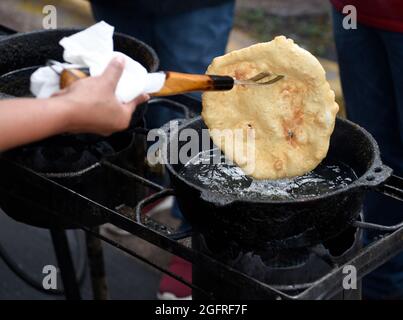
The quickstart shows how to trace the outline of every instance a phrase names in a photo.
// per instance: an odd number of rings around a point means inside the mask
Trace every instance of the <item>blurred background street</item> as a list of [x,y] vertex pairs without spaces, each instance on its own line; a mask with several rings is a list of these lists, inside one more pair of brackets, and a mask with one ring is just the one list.
[[[342,96],[338,72],[334,43],[331,29],[330,2],[321,0],[308,0],[304,1],[294,0],[237,0],[234,28],[231,33],[227,50],[229,51],[245,47],[258,42],[269,41],[278,35],[284,35],[293,39],[300,45],[318,57],[326,70],[328,79],[336,95],[338,103],[342,104]],[[0,20],[4,25],[19,31],[27,31],[42,29],[42,22],[43,16],[42,10],[45,5],[50,4],[48,0],[1,0],[0,5]],[[56,6],[58,14],[58,27],[85,27],[94,23],[89,2],[85,0],[53,0],[51,4]]]
[[[336,58],[331,28],[330,11],[330,2],[321,0],[308,0],[304,1],[294,0],[238,0],[236,9],[235,22],[228,46],[228,50],[235,50],[258,42],[269,41],[277,35],[285,35],[293,39],[300,45],[319,57],[327,72],[327,75],[333,89],[336,93],[338,102],[342,102],[340,85],[337,65],[333,62]],[[28,31],[42,28],[42,8],[50,2],[46,0],[1,0],[0,5],[0,20],[5,25],[19,31]],[[85,0],[52,0],[58,11],[58,27],[88,26],[94,23],[89,2]]]

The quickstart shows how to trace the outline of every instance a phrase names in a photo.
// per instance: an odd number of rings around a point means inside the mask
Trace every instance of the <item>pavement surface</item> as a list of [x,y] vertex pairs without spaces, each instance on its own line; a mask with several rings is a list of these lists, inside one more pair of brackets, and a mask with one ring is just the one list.
[[83,27],[91,25],[94,21],[90,9],[90,5],[88,1],[80,0],[54,0],[50,1],[46,0],[0,0],[0,23],[21,32],[41,29],[43,28],[42,23],[45,16],[43,10],[46,5],[52,4],[56,8],[57,14],[57,25],[59,28],[66,27]]
[[[0,210],[0,244],[21,268],[40,283],[43,279],[42,269],[46,265],[57,265],[49,231],[45,229],[33,227],[14,221]],[[121,252],[117,249],[104,243],[103,248],[106,273],[110,299],[156,299],[156,293],[158,289],[161,274],[154,269]],[[64,299],[64,296],[49,295],[35,290],[25,283],[11,271],[0,257],[0,300],[7,299],[28,299],[32,300],[47,299]],[[75,262],[77,270],[84,253],[85,255],[84,236],[83,231],[68,231],[68,236],[73,258]],[[88,269],[87,267],[84,280],[81,286],[82,299],[92,299],[92,293]],[[137,252],[141,254],[150,254],[149,247]],[[144,242],[138,241],[135,247],[144,246]],[[62,287],[60,277],[57,282]]]
[[309,15],[322,14],[327,12],[330,8],[330,2],[327,0],[264,0],[237,0],[237,6],[241,8],[255,9],[258,8],[267,12],[267,13],[279,16],[288,16]]

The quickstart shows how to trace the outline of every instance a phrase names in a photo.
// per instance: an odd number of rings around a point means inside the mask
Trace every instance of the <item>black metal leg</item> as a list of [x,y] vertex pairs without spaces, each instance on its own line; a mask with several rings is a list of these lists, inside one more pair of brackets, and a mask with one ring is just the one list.
[[[86,232],[86,237],[87,251],[90,269],[91,278],[92,284],[93,296],[94,300],[108,300],[108,291],[105,271],[102,246],[101,240],[91,234]],[[99,226],[91,229],[98,233],[99,231]]]
[[50,229],[50,231],[60,272],[63,283],[65,294],[66,300],[81,300],[81,297],[78,283],[77,281],[70,249],[69,246],[65,230],[61,229]]

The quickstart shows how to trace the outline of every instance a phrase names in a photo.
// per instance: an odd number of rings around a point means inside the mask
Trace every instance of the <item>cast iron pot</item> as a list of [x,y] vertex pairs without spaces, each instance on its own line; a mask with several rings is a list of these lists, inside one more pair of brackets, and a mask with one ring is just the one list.
[[[369,189],[373,189],[381,184],[391,176],[392,170],[381,162],[379,149],[377,143],[367,131],[352,122],[338,118],[331,140],[329,152],[326,159],[343,162],[354,170],[358,178],[345,188],[335,190],[328,193],[309,198],[281,201],[270,201],[264,200],[256,201],[240,199],[234,196],[218,194],[198,185],[191,183],[178,174],[184,164],[166,164],[179,206],[186,220],[190,222],[192,228],[218,243],[235,242],[244,247],[280,247],[295,248],[313,245],[338,235],[356,220],[362,208],[364,193]],[[202,119],[198,117],[179,126],[178,130],[169,133],[167,148],[167,159],[170,159],[170,153],[174,150],[179,150],[188,141],[179,141],[179,148],[170,148],[171,143],[178,140],[178,136],[182,130],[190,128],[195,130],[199,133],[206,127]],[[200,139],[199,145],[202,152],[203,145]]]
[[[110,179],[99,169],[88,170],[103,158],[113,160],[121,158],[132,159],[133,165],[137,162],[134,150],[134,135],[135,128],[143,125],[143,117],[146,110],[146,104],[135,110],[130,129],[107,138],[95,135],[60,135],[37,143],[13,150],[3,155],[4,156],[46,176],[50,174],[52,179],[65,186],[102,203],[114,199],[105,179]],[[62,61],[63,49],[58,43],[62,38],[80,31],[80,29],[60,29],[56,30],[46,30],[17,34],[5,38],[0,41],[0,99],[30,96],[29,86],[31,74],[39,67],[45,65],[48,59]],[[75,224],[61,222],[59,218],[53,215],[35,208],[32,203],[20,201],[11,201],[1,198],[0,204],[7,214],[19,221],[45,228],[54,227],[71,228],[76,227]],[[114,49],[122,52],[139,62],[150,72],[158,70],[159,59],[153,49],[144,43],[132,37],[115,32],[114,37]],[[68,155],[63,161],[41,161],[40,156],[36,157],[35,148],[41,148],[44,154],[54,153],[55,157],[66,151]],[[81,223],[88,225],[95,225],[103,223],[102,219],[87,219],[84,214]],[[108,150],[104,155],[102,147],[105,141],[115,146],[113,153]],[[80,153],[72,154],[71,148],[86,151],[91,150],[90,156],[84,156]],[[35,202],[35,190],[32,190],[33,200]],[[105,203],[113,207],[114,203]],[[24,184],[19,187],[24,188]],[[106,184],[103,188],[99,187]]]
[[[30,75],[39,67],[45,65],[48,59],[63,61],[63,48],[59,45],[59,41],[64,37],[69,36],[82,30],[80,29],[57,29],[55,30],[44,30],[18,34],[13,35],[0,40],[0,93],[6,94],[10,96],[21,97],[30,96],[29,85]],[[115,32],[114,37],[114,49],[123,53],[136,60],[140,63],[150,72],[158,70],[159,61],[155,51],[150,47],[141,41],[129,36]],[[146,106],[143,106],[135,110],[132,121],[132,126],[136,126],[142,120]]]

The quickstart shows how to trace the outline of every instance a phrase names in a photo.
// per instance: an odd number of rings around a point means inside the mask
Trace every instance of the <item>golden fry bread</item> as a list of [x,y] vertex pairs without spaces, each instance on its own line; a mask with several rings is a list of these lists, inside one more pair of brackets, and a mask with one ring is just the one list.
[[[246,173],[257,179],[276,179],[301,175],[314,169],[326,156],[329,146],[329,141],[335,125],[335,118],[339,108],[335,100],[335,96],[326,79],[324,70],[319,62],[312,54],[298,46],[290,39],[280,36],[270,42],[258,44],[215,58],[207,70],[207,74],[230,75],[242,81],[262,72],[269,72],[279,75],[285,75],[283,79],[274,84],[265,86],[235,86],[232,90],[224,92],[207,92],[203,94],[203,109],[202,116],[209,129],[211,137],[215,144]],[[226,144],[219,131],[225,129],[241,129],[247,132],[254,128],[255,140],[255,152],[252,157],[245,154],[247,138],[235,140],[234,144]]]

